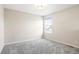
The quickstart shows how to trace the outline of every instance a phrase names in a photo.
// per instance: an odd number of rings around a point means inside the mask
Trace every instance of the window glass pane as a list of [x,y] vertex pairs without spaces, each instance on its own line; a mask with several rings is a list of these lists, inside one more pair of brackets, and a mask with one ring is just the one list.
[[44,29],[45,33],[52,33],[52,17],[45,17],[44,22]]

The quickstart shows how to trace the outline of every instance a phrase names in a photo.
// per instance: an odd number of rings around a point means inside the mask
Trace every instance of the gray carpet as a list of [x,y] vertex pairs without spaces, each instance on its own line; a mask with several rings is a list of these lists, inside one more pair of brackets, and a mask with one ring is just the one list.
[[13,44],[7,45],[5,45],[1,53],[4,54],[78,54],[79,53],[79,49],[78,48],[74,48],[66,45],[55,42],[53,42],[43,39],[36,39],[38,40],[33,40],[20,43]]

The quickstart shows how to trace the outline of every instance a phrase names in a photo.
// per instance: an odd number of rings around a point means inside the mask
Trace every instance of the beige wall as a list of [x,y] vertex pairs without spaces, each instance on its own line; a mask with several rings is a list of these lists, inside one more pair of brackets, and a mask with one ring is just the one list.
[[45,33],[45,38],[50,39],[48,40],[53,40],[59,42],[69,45],[76,47],[78,47],[79,49],[79,6],[74,6],[74,7],[64,10],[57,12],[53,14],[51,14],[53,22],[51,23],[53,23],[52,28],[53,32],[50,34]]
[[37,39],[41,38],[42,34],[43,27],[42,22],[43,24],[42,20],[43,19],[39,16],[34,15],[22,12],[15,11],[13,10],[5,9],[5,44],[16,42],[24,41],[32,39]]
[[3,11],[3,7],[4,6],[0,5],[0,54],[1,52],[1,51],[4,45],[4,16],[3,13],[4,15]]

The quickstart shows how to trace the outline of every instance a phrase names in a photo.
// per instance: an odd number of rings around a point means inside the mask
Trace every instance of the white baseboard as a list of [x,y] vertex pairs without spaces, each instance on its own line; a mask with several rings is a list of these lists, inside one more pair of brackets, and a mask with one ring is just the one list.
[[34,38],[30,38],[26,40],[20,41],[13,42],[5,43],[5,45],[14,44],[23,42],[28,41],[34,40],[41,39],[41,37],[36,37]]
[[[79,48],[79,46],[74,45],[69,43],[57,40],[54,38],[50,39],[48,38],[44,38],[52,42],[53,41],[63,44],[70,46],[77,48]],[[53,40],[54,39],[56,40]]]

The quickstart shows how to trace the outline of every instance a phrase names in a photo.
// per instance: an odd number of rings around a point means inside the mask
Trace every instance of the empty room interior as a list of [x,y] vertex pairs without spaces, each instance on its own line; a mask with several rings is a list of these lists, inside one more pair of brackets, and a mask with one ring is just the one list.
[[0,54],[79,54],[79,5],[77,4],[0,4]]

